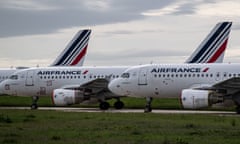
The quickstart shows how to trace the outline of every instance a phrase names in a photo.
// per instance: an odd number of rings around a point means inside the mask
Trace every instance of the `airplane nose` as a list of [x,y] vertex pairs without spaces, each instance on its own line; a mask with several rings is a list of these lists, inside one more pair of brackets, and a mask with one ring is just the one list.
[[117,79],[115,79],[111,81],[108,85],[108,89],[113,93],[117,95],[122,96],[123,95],[120,84],[118,83]]
[[4,85],[6,84],[0,83],[0,94],[5,94],[5,86]]
[[6,83],[4,81],[0,83],[0,94],[9,94],[10,86],[10,85]]

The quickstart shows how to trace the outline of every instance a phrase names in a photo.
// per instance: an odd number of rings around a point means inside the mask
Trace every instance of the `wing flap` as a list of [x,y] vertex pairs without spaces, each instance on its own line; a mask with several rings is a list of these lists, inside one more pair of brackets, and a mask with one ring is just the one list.
[[240,89],[240,77],[234,77],[229,79],[228,79],[219,83],[214,84],[213,87],[217,88],[230,89]]

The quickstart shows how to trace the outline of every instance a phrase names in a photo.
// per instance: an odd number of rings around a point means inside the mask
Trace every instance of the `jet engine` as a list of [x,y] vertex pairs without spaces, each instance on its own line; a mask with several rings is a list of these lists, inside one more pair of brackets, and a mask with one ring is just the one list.
[[183,91],[182,89],[181,97],[180,97],[183,108],[190,109],[194,109],[205,108],[217,103],[223,102],[223,96],[221,94],[214,91],[208,90],[204,90],[188,89],[184,89]]
[[88,97],[83,95],[83,93],[78,90],[62,89],[55,89],[52,94],[52,101],[54,105],[59,106],[63,106],[75,104],[78,104],[87,99],[88,99]]

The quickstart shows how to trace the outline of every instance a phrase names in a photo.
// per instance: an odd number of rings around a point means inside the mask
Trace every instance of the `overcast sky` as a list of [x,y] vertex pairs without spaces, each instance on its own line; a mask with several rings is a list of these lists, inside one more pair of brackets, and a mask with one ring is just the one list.
[[0,0],[0,67],[21,66],[47,66],[52,63],[57,56],[62,51],[78,30],[85,28],[92,28],[92,34],[90,40],[87,54],[84,65],[92,66],[109,65],[134,65],[150,63],[183,63],[197,47],[215,25],[217,23],[221,21],[232,21],[233,25],[229,41],[227,50],[225,54],[224,62],[240,62],[240,1],[232,0],[153,0],[54,0]]

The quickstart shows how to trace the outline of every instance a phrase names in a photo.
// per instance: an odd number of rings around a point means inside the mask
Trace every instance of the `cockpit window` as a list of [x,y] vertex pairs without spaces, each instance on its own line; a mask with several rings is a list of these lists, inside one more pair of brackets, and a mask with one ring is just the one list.
[[128,73],[124,73],[120,76],[123,78],[129,78],[130,74]]
[[10,79],[15,80],[19,79],[18,78],[18,75],[12,75],[11,74]]

